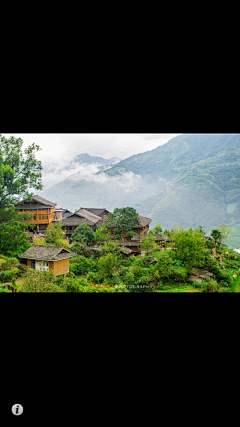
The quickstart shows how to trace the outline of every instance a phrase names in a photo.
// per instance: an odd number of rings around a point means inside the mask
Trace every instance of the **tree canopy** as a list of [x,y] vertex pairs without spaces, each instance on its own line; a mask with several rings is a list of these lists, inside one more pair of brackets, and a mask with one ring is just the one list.
[[18,204],[20,198],[25,199],[31,198],[34,195],[28,191],[31,188],[42,190],[41,161],[36,160],[35,155],[41,148],[34,143],[23,150],[22,148],[24,141],[20,138],[11,137],[8,139],[0,134],[0,209]]
[[125,232],[127,233],[133,230],[136,226],[140,224],[140,219],[137,212],[134,208],[130,207],[126,207],[124,208],[118,208],[114,209],[113,213],[109,213],[108,215],[108,219],[105,221],[104,225],[115,234],[121,234],[121,232]]
[[89,243],[94,240],[95,235],[91,228],[91,227],[84,223],[80,225],[79,225],[74,232],[71,237],[71,239],[75,242],[77,242],[81,243],[83,239],[87,242],[85,243]]
[[52,225],[54,224],[50,224],[49,227],[46,228],[46,235],[47,235],[46,239],[46,243],[58,246],[62,246],[62,240],[63,240],[66,233],[66,232],[62,230],[62,226],[61,225],[62,221],[59,222],[59,223]]
[[16,221],[12,219],[12,220],[5,222],[0,223],[0,253],[11,256],[16,256],[21,253],[25,252],[31,245],[31,244],[26,234],[23,232],[26,226],[26,224]]
[[175,227],[172,233],[172,239],[174,242],[176,259],[183,261],[186,268],[190,270],[192,268],[201,266],[205,258],[204,254],[206,247],[206,243],[202,236],[200,232],[191,228],[189,230],[185,230],[181,227]]

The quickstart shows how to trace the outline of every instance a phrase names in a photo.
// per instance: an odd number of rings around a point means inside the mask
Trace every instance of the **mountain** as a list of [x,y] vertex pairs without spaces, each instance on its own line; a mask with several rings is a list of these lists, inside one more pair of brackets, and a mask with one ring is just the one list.
[[46,191],[43,196],[59,204],[58,200],[61,199],[61,205],[72,209],[81,207],[105,207],[110,211],[116,207],[131,206],[136,208],[139,213],[152,219],[152,228],[159,221],[163,228],[171,229],[176,223],[188,228],[201,226],[208,232],[222,224],[232,228],[235,233],[226,243],[236,247],[240,247],[240,134],[184,134],[174,138],[167,143],[153,150],[133,156],[119,162],[109,169],[101,172],[96,176],[82,179],[81,177],[73,176]]
[[118,162],[122,160],[116,157],[113,157],[109,159],[105,159],[101,157],[93,156],[92,156],[87,153],[83,153],[78,155],[74,158],[73,163],[84,164],[90,164],[97,163],[100,165],[114,165]]

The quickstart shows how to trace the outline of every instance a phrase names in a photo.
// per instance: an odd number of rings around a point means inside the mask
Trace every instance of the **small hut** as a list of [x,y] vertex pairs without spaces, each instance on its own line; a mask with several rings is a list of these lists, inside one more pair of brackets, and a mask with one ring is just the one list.
[[56,276],[63,274],[69,273],[69,258],[78,255],[62,247],[55,246],[37,245],[33,244],[28,250],[23,253],[18,255],[19,258],[23,259],[28,267],[38,270],[43,271],[52,272]]

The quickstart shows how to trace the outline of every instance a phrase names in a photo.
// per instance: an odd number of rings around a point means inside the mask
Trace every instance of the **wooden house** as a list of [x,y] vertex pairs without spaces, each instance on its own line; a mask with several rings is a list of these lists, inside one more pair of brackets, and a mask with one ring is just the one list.
[[24,200],[14,207],[20,212],[25,212],[33,214],[33,221],[26,221],[30,224],[35,224],[37,232],[46,230],[46,229],[53,221],[56,203],[53,203],[37,195],[33,197],[32,201]]
[[73,215],[73,212],[72,212],[67,209],[63,209],[62,212],[62,219],[67,218],[69,216]]
[[18,255],[24,262],[28,267],[41,271],[53,272],[55,276],[68,273],[69,271],[69,258],[77,255],[62,247],[55,246],[37,245],[33,244],[28,250],[23,253]]
[[[119,245],[119,246],[127,248],[133,251],[134,252],[141,252],[140,245],[141,247],[141,239],[147,235],[145,234],[135,234],[129,241],[126,239],[124,239],[124,242],[120,242]],[[156,242],[159,246],[163,246],[161,245],[166,242],[170,242],[170,237],[164,235],[160,235],[154,234],[153,235],[155,238],[155,244]]]
[[143,234],[147,233],[149,229],[149,225],[152,221],[151,219],[144,217],[140,215],[138,215],[140,219],[140,224],[135,227],[133,231],[138,234]]
[[109,212],[106,208],[80,208],[80,210],[78,211],[81,215],[81,211],[83,210],[91,213],[99,217],[100,219],[98,223],[98,225],[102,225],[107,220]]
[[84,224],[84,223],[90,226],[90,227],[94,232],[96,229],[96,223],[94,220],[90,220],[76,213],[74,213],[68,217],[63,219],[61,225],[62,223],[62,229],[66,232],[65,237],[67,240],[71,240],[71,236],[79,225]]

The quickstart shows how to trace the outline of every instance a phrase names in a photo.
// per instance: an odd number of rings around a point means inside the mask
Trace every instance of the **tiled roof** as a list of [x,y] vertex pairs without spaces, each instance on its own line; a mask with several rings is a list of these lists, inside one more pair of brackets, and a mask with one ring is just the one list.
[[102,218],[88,211],[83,208],[82,208],[76,212],[79,215],[83,217],[92,221],[92,222],[97,223],[98,221],[102,219]]
[[85,210],[90,212],[97,216],[101,214],[105,211],[108,213],[110,213],[104,208],[102,209],[98,208],[100,209],[94,208],[82,208],[80,209],[85,209]]
[[20,257],[18,258],[23,258],[41,260],[52,261],[56,261],[72,257],[77,255],[62,247],[55,246],[39,245],[32,245],[28,250],[23,253],[18,255]]
[[133,241],[130,241],[126,242],[118,242],[118,245],[121,246],[125,246],[130,247],[128,246],[133,247],[137,247],[141,245],[141,243],[136,241],[135,242]]
[[[163,235],[153,234],[154,238],[155,236],[155,241],[169,241],[171,240],[170,237]],[[131,241],[141,241],[139,240],[143,238],[141,237],[146,237],[146,234],[135,234],[131,239]]]
[[130,249],[126,247],[122,247],[120,250],[120,252],[121,252],[128,255],[129,254],[133,253],[134,252]]
[[67,226],[78,225],[76,226],[80,225],[84,223],[90,226],[92,226],[96,223],[86,218],[84,218],[80,216],[75,213],[70,216],[66,218],[62,219],[62,226]]
[[152,220],[148,218],[144,217],[140,215],[138,215],[140,219],[140,225],[135,226],[134,228],[142,228],[146,226],[147,225],[152,222]]
[[37,195],[35,196],[33,196],[33,200],[34,200],[45,205],[49,205],[53,207],[57,205],[56,203],[53,203]]

